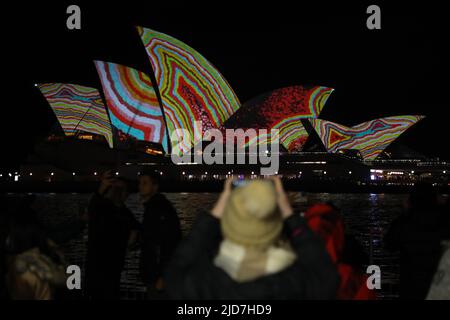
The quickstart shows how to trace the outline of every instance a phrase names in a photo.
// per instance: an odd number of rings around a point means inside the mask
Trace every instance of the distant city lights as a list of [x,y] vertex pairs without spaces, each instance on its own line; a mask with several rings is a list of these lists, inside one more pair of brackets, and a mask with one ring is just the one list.
[[[289,166],[279,168],[273,174],[282,176],[284,179],[301,181],[309,177],[317,179],[324,182],[334,178],[338,181],[350,181],[361,185],[367,184],[385,186],[394,185],[405,186],[424,181],[428,183],[435,183],[439,186],[446,186],[449,173],[448,166],[444,166],[429,168],[420,164],[414,167],[406,167],[385,165],[378,167],[383,169],[366,167],[365,171],[366,175],[363,178],[363,171],[353,166],[341,167],[341,171],[336,172],[331,165],[329,173],[327,165],[322,167],[316,165],[327,162],[321,161],[291,161]],[[236,169],[236,173],[229,166],[229,171],[224,168],[217,170],[212,167],[203,167],[186,172],[191,167],[185,167],[184,171],[163,167],[155,163],[152,171],[161,176],[169,177],[173,174],[177,175],[178,180],[187,182],[192,181],[216,181],[228,178],[237,177],[250,180],[267,177],[267,175],[261,175],[255,166],[247,169]],[[49,172],[45,169],[41,169],[33,167],[24,168],[13,171],[4,171],[0,175],[0,183],[8,183],[41,180],[51,182],[62,180],[70,181],[69,175],[73,175],[72,182],[94,181],[102,178],[102,168],[97,168],[101,171],[82,171],[78,172],[62,171],[58,169],[58,178],[54,177],[57,172]],[[111,171],[112,176],[118,178],[124,174],[137,174],[136,180],[143,172],[129,168],[130,172],[118,171],[116,166],[116,171]],[[294,166],[294,164],[317,164],[308,168],[304,166]],[[357,171],[353,175],[353,167]],[[374,166],[378,166],[379,164],[370,163]],[[283,175],[278,171],[283,169]],[[211,168],[214,171],[205,171]],[[414,171],[417,166],[419,171]],[[305,176],[302,175],[305,169]],[[347,170],[347,176],[344,175]]]
[[291,162],[294,164],[325,164],[328,162],[324,161],[302,161],[298,162]]

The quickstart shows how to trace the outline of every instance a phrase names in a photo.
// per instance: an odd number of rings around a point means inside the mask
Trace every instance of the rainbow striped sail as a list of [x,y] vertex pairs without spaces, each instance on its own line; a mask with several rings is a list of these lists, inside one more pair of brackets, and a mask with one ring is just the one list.
[[114,63],[99,61],[94,61],[95,65],[97,69],[102,86],[112,125],[124,132],[138,139],[161,144],[167,154],[167,135],[163,115],[155,90],[149,77],[144,73],[132,68]]
[[111,125],[102,100],[100,94],[97,89],[74,84],[54,83],[46,83],[37,85],[40,90],[52,108],[66,135],[72,134],[77,131],[82,131],[96,134],[104,136],[110,148],[113,148],[113,137]]

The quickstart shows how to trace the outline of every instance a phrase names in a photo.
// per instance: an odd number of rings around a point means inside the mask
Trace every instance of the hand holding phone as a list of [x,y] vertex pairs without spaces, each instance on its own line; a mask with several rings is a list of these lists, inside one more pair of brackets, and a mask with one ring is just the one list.
[[114,181],[115,180],[111,170],[108,170],[102,174],[100,186],[98,191],[100,195],[102,195],[113,185]]
[[281,180],[278,176],[277,176],[270,177],[274,184],[277,197],[277,203],[283,218],[286,219],[292,215],[293,214],[293,210],[286,193],[285,193]]
[[225,181],[224,185],[224,189],[220,195],[218,200],[211,211],[211,214],[218,219],[220,219],[221,218],[226,205],[229,198],[234,180],[233,178],[229,178]]
[[234,179],[232,182],[232,186],[233,190],[235,188],[242,187],[248,184],[249,181],[244,179]]

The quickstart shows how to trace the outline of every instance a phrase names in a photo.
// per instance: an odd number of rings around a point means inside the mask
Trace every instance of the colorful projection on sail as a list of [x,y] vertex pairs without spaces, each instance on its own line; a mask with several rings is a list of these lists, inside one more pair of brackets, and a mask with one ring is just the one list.
[[[288,151],[300,151],[305,143],[308,136],[308,134],[301,122],[301,119],[314,118],[318,117],[333,89],[319,86],[308,87],[298,86],[292,86],[274,90],[256,97],[246,103],[224,123],[224,128],[263,129],[267,129],[270,134],[270,129],[279,129],[280,135],[280,141]],[[268,143],[264,137],[258,137],[258,143]],[[254,141],[247,141],[246,146],[251,145]]]
[[[149,57],[155,76],[160,93],[170,135],[175,130],[184,129],[188,131],[191,139],[191,143],[180,143],[178,152],[171,151],[180,154],[188,152],[196,141],[200,141],[202,135],[206,130],[219,127],[240,107],[240,102],[230,86],[218,70],[199,53],[184,43],[170,36],[146,28],[138,27],[138,31]],[[181,140],[181,131],[177,131],[176,139]],[[200,121],[201,126],[195,125],[195,121]]]
[[113,140],[112,129],[103,103],[100,95],[97,89],[79,85],[59,83],[46,83],[44,84],[37,84],[40,90],[52,108],[66,135],[79,131],[92,133],[104,136],[110,147],[113,148]]
[[140,140],[148,141],[162,144],[163,148],[167,153],[167,136],[162,111],[152,84],[150,78],[145,74],[135,69],[118,64],[100,61],[95,61],[96,66],[101,82],[112,124],[123,132],[132,136]]
[[335,152],[345,149],[354,149],[359,151],[364,160],[373,160],[391,143],[410,127],[425,117],[423,116],[407,115],[405,116],[395,116],[377,119],[359,124],[352,127],[348,127],[328,121],[319,119],[309,119],[312,125],[318,134],[328,152]]

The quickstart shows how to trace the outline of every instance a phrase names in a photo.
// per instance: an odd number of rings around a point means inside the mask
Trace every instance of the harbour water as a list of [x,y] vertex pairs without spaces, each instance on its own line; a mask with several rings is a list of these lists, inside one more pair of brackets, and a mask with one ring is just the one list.
[[[361,194],[309,193],[291,192],[289,195],[296,210],[300,212],[313,203],[330,201],[341,209],[347,232],[355,237],[363,247],[370,259],[370,264],[378,265],[381,269],[381,280],[382,286],[378,293],[379,298],[389,299],[397,297],[398,273],[398,257],[395,253],[391,253],[383,249],[383,236],[392,220],[401,214],[407,195],[401,194]],[[39,215],[44,224],[51,229],[56,229],[60,226],[69,224],[75,221],[80,213],[86,209],[91,194],[73,193],[36,193]],[[219,193],[167,193],[166,195],[172,202],[178,211],[184,236],[188,233],[197,214],[202,210],[209,210],[218,197]],[[139,249],[128,253],[121,283],[122,297],[126,299],[142,299],[145,294],[145,289],[139,278]],[[61,245],[62,248],[69,263],[79,265],[84,271],[87,237],[87,229]],[[126,204],[133,212],[138,220],[142,220],[143,209],[137,194],[131,194]],[[7,198],[21,198],[23,194],[9,194]],[[82,289],[76,296],[82,298],[84,293]]]

